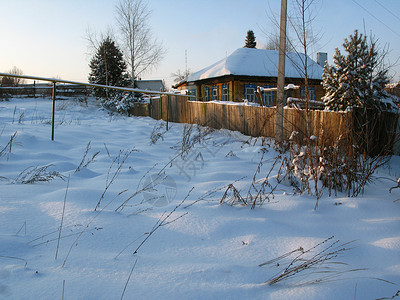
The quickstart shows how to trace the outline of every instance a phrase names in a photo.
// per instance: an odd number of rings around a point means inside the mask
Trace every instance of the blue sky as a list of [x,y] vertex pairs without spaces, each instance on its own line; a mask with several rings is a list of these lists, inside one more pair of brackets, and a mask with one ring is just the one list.
[[[13,0],[0,3],[0,24],[2,29],[0,53],[0,71],[4,72],[15,66],[23,70],[25,74],[47,77],[60,77],[68,80],[87,81],[89,70],[88,44],[85,39],[87,27],[98,32],[106,31],[110,27],[115,27],[114,8],[116,1],[107,0]],[[185,51],[187,51],[188,68],[192,71],[196,71],[221,59],[243,45],[247,30],[253,30],[259,43],[266,43],[267,39],[263,31],[276,31],[275,26],[270,19],[271,14],[279,17],[280,7],[280,0],[204,0],[200,1],[190,0],[147,0],[152,13],[150,21],[154,36],[162,42],[167,51],[166,57],[158,69],[144,75],[143,79],[165,79],[168,83],[173,82],[170,74],[180,69],[185,70]],[[357,29],[361,32],[374,35],[382,46],[389,45],[390,53],[390,62],[394,63],[400,56],[400,0],[318,0],[314,6],[315,18],[313,22],[314,31],[320,33],[322,39],[311,49],[313,53],[320,51],[328,53],[328,61],[331,62],[335,47],[341,47],[343,40]],[[400,68],[398,65],[393,72],[394,80],[400,80]],[[293,14],[293,0],[288,0],[289,14]]]

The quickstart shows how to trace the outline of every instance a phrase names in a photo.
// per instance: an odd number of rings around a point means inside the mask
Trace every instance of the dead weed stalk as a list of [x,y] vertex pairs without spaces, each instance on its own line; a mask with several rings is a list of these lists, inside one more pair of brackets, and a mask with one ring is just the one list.
[[[352,249],[347,246],[355,241],[353,241],[341,244],[339,240],[333,240],[334,236],[332,236],[306,250],[301,247],[259,265],[261,267],[266,266],[282,268],[279,272],[270,279],[265,282],[269,285],[273,285],[280,282],[291,280],[297,286],[327,282],[339,280],[341,275],[367,270],[359,268],[354,269],[350,268],[348,264],[336,260],[346,252]],[[304,277],[308,279],[303,280]]]
[[78,241],[81,237],[87,230],[95,219],[112,203],[122,194],[127,191],[125,190],[119,193],[112,199],[101,209],[97,211],[97,212],[89,222],[84,227],[84,228],[78,235],[71,245],[63,262],[62,267],[63,269],[69,257],[73,247],[77,244]]
[[[192,187],[187,194],[183,200],[171,210],[168,214],[165,212],[161,215],[155,224],[149,232],[144,233],[141,237],[145,236],[145,237],[139,244],[134,251],[133,254],[137,254],[139,250],[154,233],[160,228],[167,225],[172,223],[182,218],[188,214],[187,212],[182,214],[178,216],[174,219],[170,220],[170,218],[183,204],[187,199],[194,188],[195,187]],[[135,239],[135,240],[131,242],[121,251],[118,254],[115,258],[116,258],[122,254],[126,249],[139,239],[140,237]]]
[[26,184],[33,184],[39,182],[48,182],[57,178],[65,179],[65,176],[64,176],[57,171],[48,171],[49,166],[50,167],[54,165],[51,164],[39,167],[38,166],[32,167],[32,166],[27,168],[20,173],[14,181],[15,183]]
[[17,132],[14,132],[11,136],[9,141],[8,142],[0,151],[0,158],[9,154],[13,151],[12,150],[13,145],[17,142],[15,142],[17,134]]
[[151,144],[156,144],[159,139],[164,140],[164,136],[167,131],[166,129],[165,122],[161,121],[155,124],[151,133],[150,138]]
[[[132,152],[136,150],[133,149],[132,150],[128,150],[124,151],[120,150],[119,154],[114,158],[109,168],[107,173],[106,184],[105,188],[94,210],[96,211],[99,207],[103,198],[110,187],[118,177],[121,171],[124,164]],[[110,176],[111,172],[114,167],[115,169],[110,179]]]
[[[270,202],[274,197],[274,192],[279,185],[279,181],[274,182],[271,177],[271,173],[276,167],[281,158],[280,154],[276,157],[275,157],[273,162],[269,169],[265,172],[264,164],[266,163],[265,158],[264,160],[265,154],[269,151],[264,147],[260,149],[261,157],[254,174],[246,195],[242,196],[239,190],[235,187],[233,183],[228,185],[225,192],[220,200],[220,204],[226,203],[230,205],[242,205],[246,206],[251,204],[251,209],[253,209],[257,206],[262,206],[266,202]],[[262,177],[258,178],[261,173]]]
[[182,159],[186,159],[185,158],[193,147],[197,144],[201,143],[207,140],[207,136],[214,130],[212,128],[200,126],[199,124],[193,125],[195,124],[185,124],[183,130],[182,136],[182,140],[180,144],[174,147],[175,148],[180,150],[179,152]]
[[101,151],[97,151],[97,152],[93,154],[91,158],[86,159],[86,157],[91,148],[91,141],[89,141],[86,147],[86,150],[80,163],[74,172],[75,173],[79,172],[80,171],[85,168],[87,168],[90,163],[94,162],[94,161],[96,157],[100,152]]

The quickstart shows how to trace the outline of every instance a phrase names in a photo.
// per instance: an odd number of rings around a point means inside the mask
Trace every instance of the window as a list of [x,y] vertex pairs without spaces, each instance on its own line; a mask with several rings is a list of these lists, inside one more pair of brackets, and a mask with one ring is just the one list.
[[264,92],[263,97],[264,106],[268,106],[267,107],[275,105],[274,104],[274,92]]
[[225,101],[229,101],[229,84],[226,84],[222,85],[222,100]]
[[212,89],[212,100],[219,100],[218,97],[218,86],[213,86]]
[[[188,93],[188,94],[193,96],[196,97],[197,95],[197,90],[195,89],[190,89]],[[191,100],[195,101],[197,99],[195,98],[189,98],[189,100]]]
[[310,88],[309,91],[309,98],[312,100],[316,100],[316,92],[315,88]]
[[245,85],[245,99],[246,99],[250,102],[255,102],[256,100],[255,91],[256,89],[256,85],[252,84],[247,84],[249,85]]
[[[272,91],[265,91],[262,93],[263,101],[264,106],[265,106],[269,107],[274,105],[274,92]],[[268,85],[266,86],[263,87],[265,88],[271,88],[274,86]]]
[[[308,88],[309,92],[309,100],[316,100],[316,88],[314,87],[310,87]],[[306,99],[305,92],[305,87],[301,87],[301,97],[302,99]]]
[[203,101],[209,101],[209,87],[204,87],[203,90]]

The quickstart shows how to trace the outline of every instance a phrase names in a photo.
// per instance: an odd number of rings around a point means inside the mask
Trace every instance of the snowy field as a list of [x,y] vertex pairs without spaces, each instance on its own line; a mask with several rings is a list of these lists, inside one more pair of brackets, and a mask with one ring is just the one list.
[[[296,194],[290,185],[276,182],[279,165],[271,141],[265,144],[235,132],[222,130],[207,132],[203,129],[201,138],[195,139],[198,128],[172,123],[166,132],[165,123],[148,118],[111,115],[90,101],[88,106],[75,100],[57,101],[55,141],[51,141],[51,99],[12,99],[0,103],[0,172],[0,299],[304,299],[391,299],[400,288],[400,189],[389,190],[400,175],[400,156],[393,157],[389,165],[378,170],[373,181],[358,198],[349,198],[342,194],[329,198],[326,191],[320,200],[318,209],[314,211],[315,197]],[[228,187],[231,183],[244,198],[248,193],[255,173],[258,180],[267,175],[275,162],[275,166],[269,175],[271,188],[265,192],[270,196],[262,206],[219,204],[225,193],[224,201],[234,200],[235,190]],[[261,173],[256,173],[262,157]]]

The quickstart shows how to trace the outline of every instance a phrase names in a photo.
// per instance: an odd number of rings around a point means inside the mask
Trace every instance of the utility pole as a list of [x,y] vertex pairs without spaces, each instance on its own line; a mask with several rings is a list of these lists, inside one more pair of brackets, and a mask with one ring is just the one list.
[[285,62],[286,40],[286,34],[287,12],[287,0],[281,0],[280,30],[279,53],[278,71],[277,90],[276,113],[276,117],[275,138],[278,143],[282,145],[284,138],[284,134],[283,121],[285,100],[284,97],[285,71]]
[[188,75],[188,71],[187,56],[187,50],[185,50],[185,73],[184,73],[186,77]]

